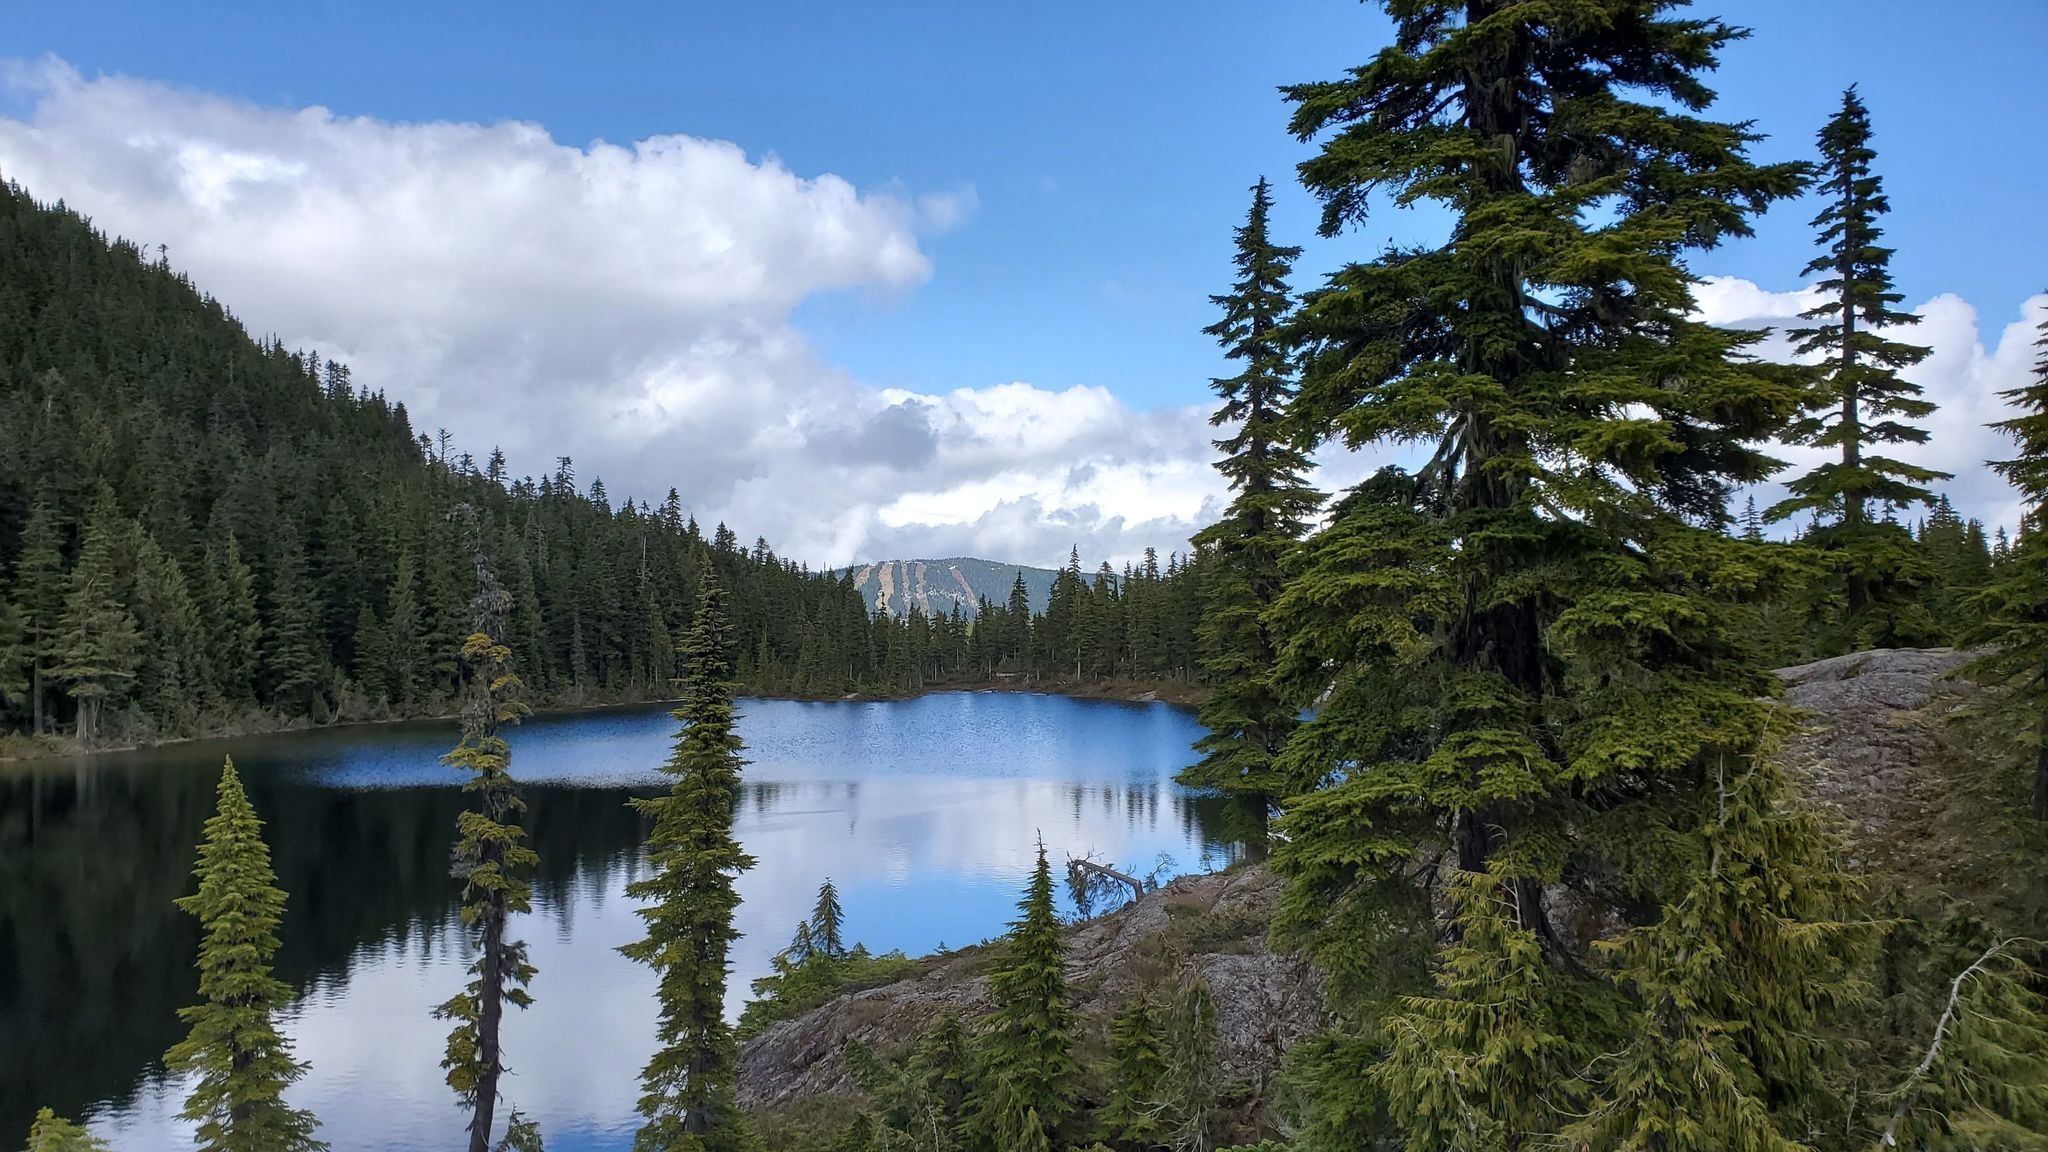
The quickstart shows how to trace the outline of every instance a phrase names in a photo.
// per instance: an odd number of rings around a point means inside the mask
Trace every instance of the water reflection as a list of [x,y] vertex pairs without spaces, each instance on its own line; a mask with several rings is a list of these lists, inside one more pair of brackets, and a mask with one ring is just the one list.
[[[222,754],[232,751],[267,827],[281,884],[291,894],[278,969],[301,995],[286,1028],[315,1067],[293,1099],[318,1111],[335,1149],[411,1147],[460,1123],[437,1068],[445,1026],[426,1013],[462,981],[463,955],[447,861],[460,779],[435,760],[453,736],[444,725],[400,725],[201,745],[0,770],[0,1094],[0,1144],[17,1138],[37,1105],[89,1115],[125,1150],[190,1146],[177,1120],[179,1086],[161,1084],[160,1055],[181,1033],[174,1010],[194,998],[196,929],[171,903],[183,890]],[[1051,849],[1148,867],[1163,852],[1190,869],[1222,859],[1221,811],[1171,785],[1196,729],[1179,710],[1001,694],[960,694],[892,704],[745,703],[741,721],[751,760],[735,826],[759,865],[742,879],[734,988],[763,973],[828,873],[838,882],[853,934],[874,948],[920,952],[999,933],[1041,834]],[[673,724],[658,708],[539,718],[516,732],[514,768],[528,783],[528,824],[541,857],[534,914],[519,926],[540,968],[535,1007],[509,1024],[510,1100],[542,1119],[552,1149],[624,1147],[630,1137],[634,1074],[653,1045],[651,981],[614,951],[641,931],[623,889],[639,868],[643,824],[624,801],[657,788]]]

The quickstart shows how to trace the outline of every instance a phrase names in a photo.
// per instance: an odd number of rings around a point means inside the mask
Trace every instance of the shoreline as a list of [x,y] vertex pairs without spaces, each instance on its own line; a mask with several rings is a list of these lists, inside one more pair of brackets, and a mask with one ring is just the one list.
[[[998,692],[1065,696],[1071,699],[1134,703],[1163,703],[1177,707],[1195,708],[1209,696],[1206,686],[1186,681],[1145,681],[1120,678],[1082,681],[1029,679],[1019,676],[993,680],[948,680],[901,692],[857,692],[842,694],[805,694],[737,689],[735,698],[821,703],[887,702],[909,700],[936,694]],[[453,711],[400,716],[366,717],[317,723],[301,718],[244,716],[240,721],[191,735],[82,746],[73,737],[58,735],[35,737],[20,732],[0,734],[0,765],[84,756],[136,752],[211,741],[383,725],[456,720],[459,715]],[[572,715],[676,703],[674,699],[650,698],[535,705],[532,715]]]

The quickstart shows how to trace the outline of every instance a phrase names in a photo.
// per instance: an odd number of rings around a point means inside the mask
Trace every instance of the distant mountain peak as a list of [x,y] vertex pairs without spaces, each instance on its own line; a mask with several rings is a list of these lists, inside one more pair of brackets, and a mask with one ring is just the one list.
[[876,560],[838,570],[851,575],[871,612],[879,606],[900,617],[915,607],[928,616],[949,616],[956,603],[967,617],[975,616],[982,597],[998,604],[1006,603],[1017,576],[1022,575],[1033,611],[1044,611],[1057,570],[969,557]]

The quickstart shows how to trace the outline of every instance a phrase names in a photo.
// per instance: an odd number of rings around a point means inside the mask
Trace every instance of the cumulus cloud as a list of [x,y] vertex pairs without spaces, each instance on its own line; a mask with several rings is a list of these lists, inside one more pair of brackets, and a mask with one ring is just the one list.
[[968,223],[978,205],[973,187],[860,189],[833,174],[803,175],[725,142],[678,135],[574,147],[532,123],[403,123],[255,104],[121,76],[88,78],[56,59],[7,69],[29,112],[0,122],[0,171],[45,199],[64,198],[113,234],[168,247],[171,261],[236,310],[254,330],[350,363],[357,381],[406,402],[421,431],[446,427],[463,449],[505,448],[517,471],[543,472],[563,453],[614,494],[656,500],[674,485],[694,512],[818,564],[913,553],[975,553],[1047,563],[1078,543],[1088,555],[1130,556],[1148,544],[1181,547],[1216,495],[1199,411],[1135,412],[1102,387],[1049,391],[1015,382],[929,395],[868,388],[822,361],[790,320],[799,302],[818,294],[855,289],[882,299],[916,290],[932,271],[920,238]]
[[[1988,460],[2010,457],[2013,443],[1987,425],[2010,415],[2001,392],[2023,386],[2030,378],[2040,326],[2048,317],[2048,293],[2024,301],[2018,317],[1989,334],[1976,307],[1955,294],[1941,294],[1913,309],[1921,322],[1886,331],[1887,337],[1929,347],[1932,354],[1900,375],[1921,387],[1925,398],[1939,405],[1936,413],[1921,423],[1931,435],[1925,445],[1900,445],[1886,449],[1886,455],[1953,474],[1953,479],[1937,484],[1965,516],[1975,516],[1990,525],[2017,526],[2021,505],[2018,494],[1986,465]],[[1819,302],[1819,294],[1811,288],[1775,292],[1739,278],[1715,277],[1703,282],[1695,293],[1700,313],[1711,324],[1746,327],[1773,326],[1773,336],[1758,349],[1766,358],[1790,362],[1797,359],[1783,329],[1800,326],[1799,314]],[[1774,453],[1791,465],[1780,476],[1796,476],[1826,457],[1820,449],[1783,445]],[[1768,483],[1754,492],[1761,506],[1784,497],[1782,485]]]
[[[420,431],[447,428],[463,450],[506,449],[516,472],[541,473],[569,454],[584,481],[602,476],[611,495],[657,501],[673,485],[693,512],[815,564],[958,554],[1055,564],[1075,545],[1087,561],[1177,548],[1229,498],[1215,472],[1205,404],[1137,411],[1103,385],[1051,390],[1020,382],[971,381],[937,394],[870,387],[823,361],[790,318],[804,299],[847,290],[882,303],[917,290],[932,274],[923,239],[973,221],[975,189],[858,188],[833,174],[806,175],[725,142],[682,135],[572,146],[532,123],[396,122],[246,102],[127,77],[87,77],[52,59],[0,68],[26,113],[0,120],[0,174],[89,213],[105,230],[154,246],[263,334],[349,362],[358,382],[406,402]],[[2001,449],[1981,425],[1997,408],[1994,392],[2024,379],[2030,335],[2016,324],[1988,348],[1969,304],[1939,296],[1911,337],[1938,349],[1913,375],[1943,407],[1928,461],[1954,472],[1957,502],[1992,521],[2012,522],[2014,499],[1978,462]],[[1701,285],[1700,308],[1715,322],[1782,324],[1813,300],[1734,278]],[[1318,482],[1331,491],[1357,481],[1379,457],[1327,450]],[[1766,352],[1790,355],[1782,336]]]

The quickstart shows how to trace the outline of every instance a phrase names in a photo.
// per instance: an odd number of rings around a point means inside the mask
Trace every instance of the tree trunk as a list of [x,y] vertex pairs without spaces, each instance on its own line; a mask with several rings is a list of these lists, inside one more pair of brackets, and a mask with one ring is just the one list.
[[[470,1131],[469,1152],[488,1152],[502,1067],[500,1043],[504,985],[504,941],[506,918],[503,893],[494,893],[486,919],[482,961],[479,973],[478,1059],[480,1067]],[[486,857],[497,855],[487,849]]]

